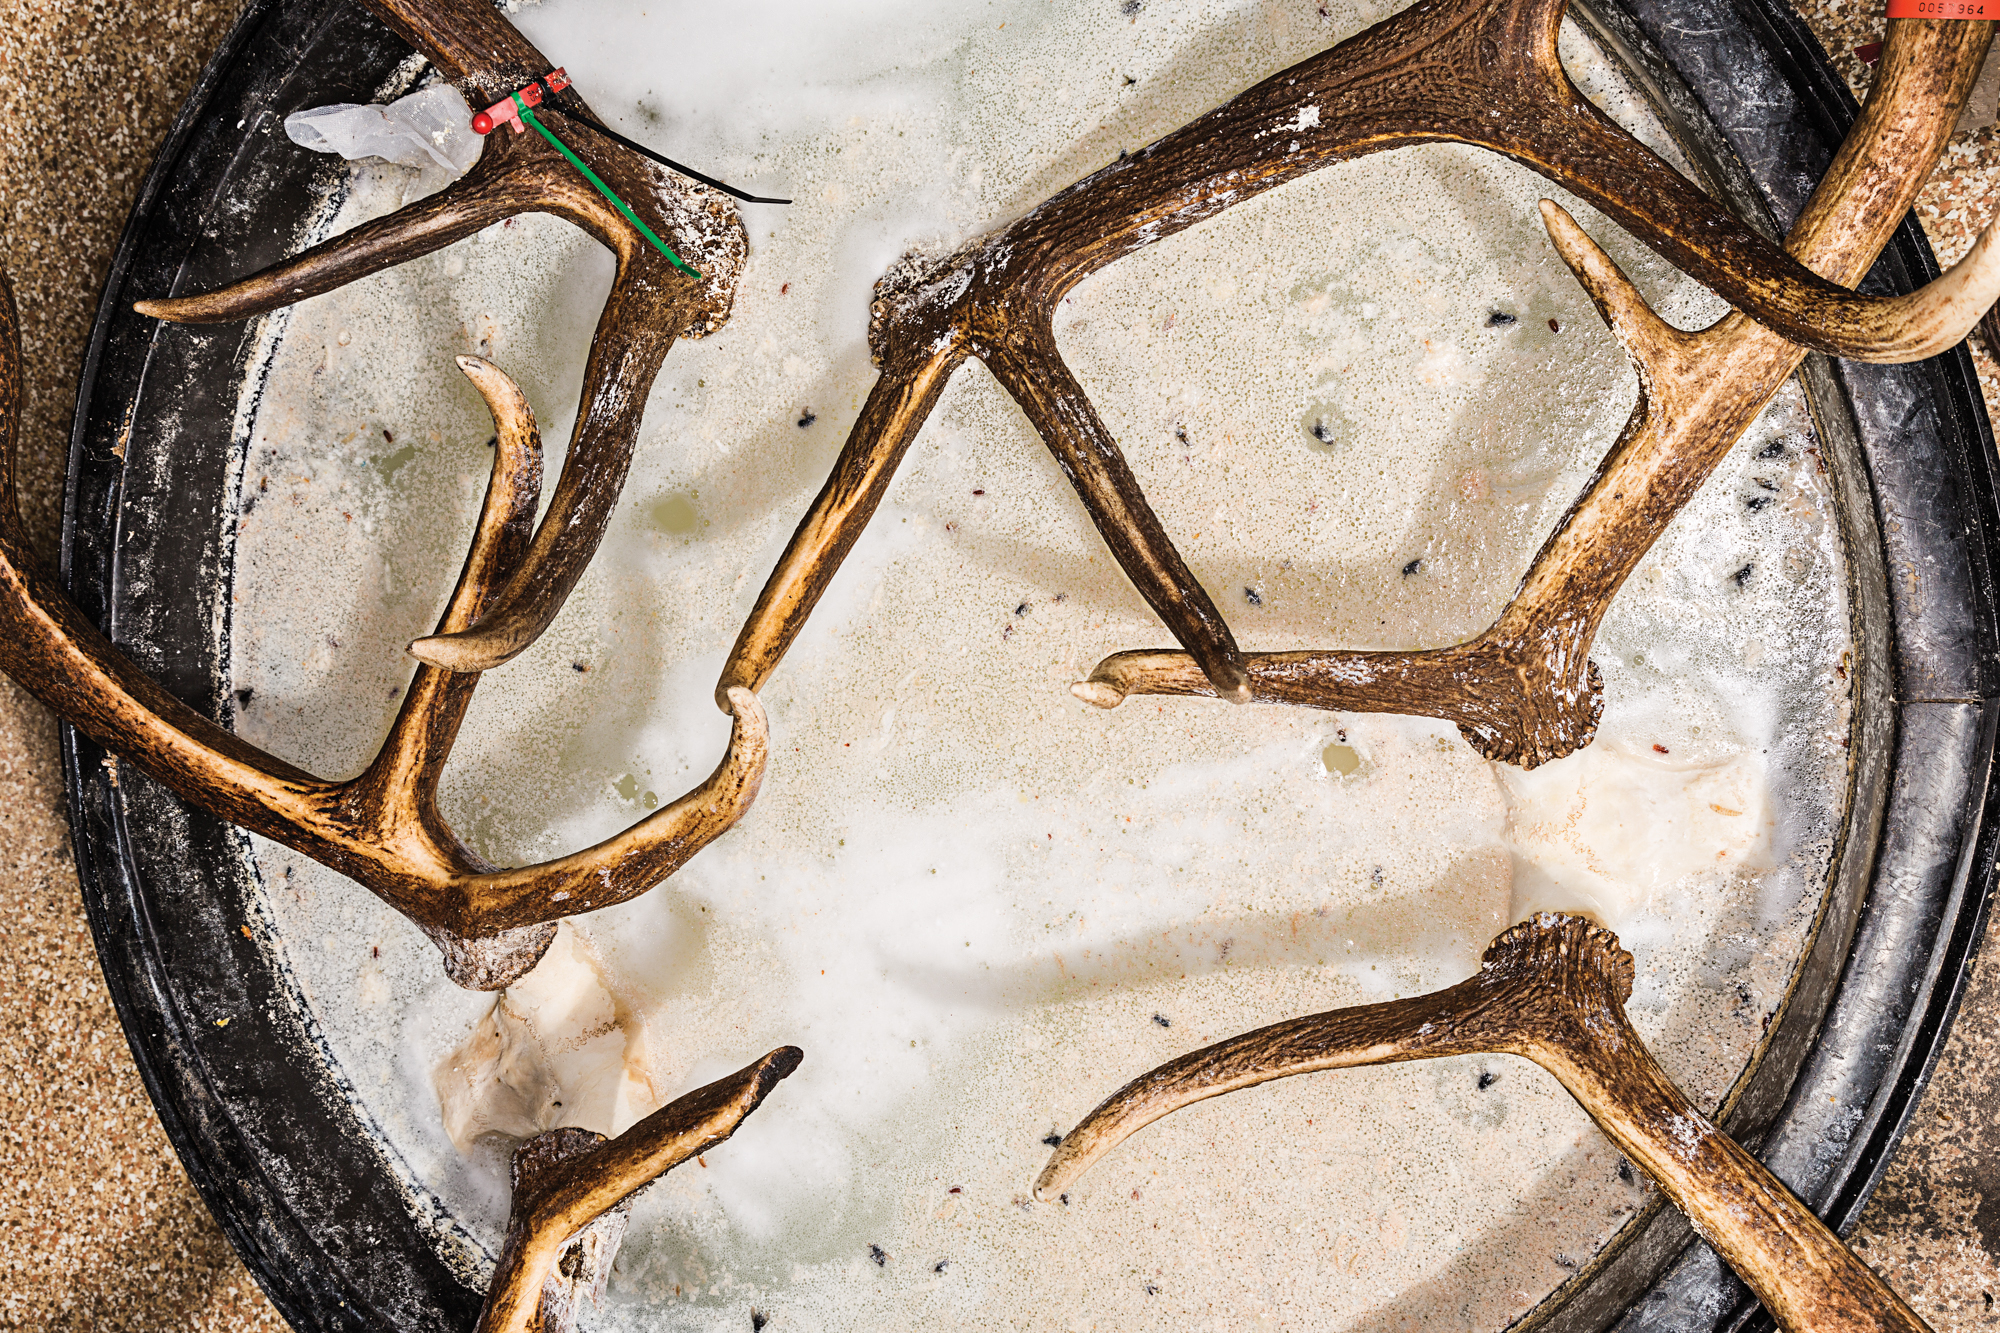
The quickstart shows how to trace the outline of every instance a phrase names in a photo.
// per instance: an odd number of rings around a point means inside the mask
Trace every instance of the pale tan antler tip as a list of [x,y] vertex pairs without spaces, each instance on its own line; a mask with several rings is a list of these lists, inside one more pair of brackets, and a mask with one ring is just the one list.
[[171,322],[196,324],[229,322],[250,317],[255,311],[239,308],[233,298],[242,283],[217,292],[178,298],[147,299],[134,302],[132,307],[137,314]]
[[2000,243],[1994,235],[1998,220],[1989,224],[1957,264],[1924,287],[1894,300],[1893,313],[1877,344],[1848,353],[1856,359],[1879,363],[1896,364],[1925,360],[1959,344],[2000,297]]
[[1037,1177],[1031,1191],[1034,1200],[1041,1203],[1053,1203],[1099,1160],[1140,1128],[1175,1108],[1170,1105],[1133,1123],[1121,1121],[1115,1110],[1105,1115],[1111,1103],[1107,1102],[1066,1136]]
[[1665,346],[1687,337],[1661,320],[1615,262],[1564,208],[1547,198],[1539,201],[1540,213],[1553,244],[1634,361],[1644,368],[1651,366]]
[[475,628],[461,633],[431,635],[411,641],[405,648],[408,653],[425,664],[456,673],[479,673],[503,665],[517,654],[518,650],[510,643],[493,643]]
[[1031,1192],[1036,1202],[1047,1203],[1055,1201],[1063,1191],[1093,1163],[1097,1154],[1093,1154],[1086,1158],[1075,1152],[1065,1153],[1059,1145],[1037,1177]]
[[456,365],[482,396],[497,428],[502,431],[528,432],[535,430],[535,417],[525,394],[514,379],[493,362],[475,355],[461,354],[454,357]]
[[1125,692],[1109,682],[1091,679],[1072,683],[1071,694],[1081,701],[1098,708],[1108,710],[1117,708],[1126,698]]

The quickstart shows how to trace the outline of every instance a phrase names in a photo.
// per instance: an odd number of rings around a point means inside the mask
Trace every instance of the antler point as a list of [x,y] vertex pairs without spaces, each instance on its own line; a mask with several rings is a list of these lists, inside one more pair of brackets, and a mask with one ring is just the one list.
[[1072,683],[1071,694],[1082,702],[1100,709],[1109,710],[1117,708],[1125,699],[1125,692],[1107,682],[1092,680],[1086,680]]

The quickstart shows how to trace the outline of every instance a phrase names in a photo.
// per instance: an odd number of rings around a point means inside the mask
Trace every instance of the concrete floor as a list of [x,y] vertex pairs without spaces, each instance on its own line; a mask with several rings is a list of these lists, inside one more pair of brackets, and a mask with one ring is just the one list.
[[[283,1327],[193,1192],[154,1116],[103,987],[80,906],[63,818],[54,721],[41,707],[0,676],[0,911],[10,923],[12,966],[0,971],[0,1259],[0,1326],[35,1329],[232,1330]],[[0,265],[11,278],[23,318],[26,390],[20,461],[21,497],[30,529],[45,551],[53,551],[68,424],[85,339],[114,246],[144,170],[185,94],[236,14],[237,0],[160,0],[145,6],[94,0],[0,0]],[[1988,946],[1947,1051],[1910,1134],[1855,1237],[1861,1251],[1940,1332],[2000,1328],[2000,1038],[2000,951]],[[2000,200],[2000,139],[1991,128],[1958,137],[1920,209],[1944,259],[1955,260]],[[1840,0],[1810,0],[1809,19],[1859,91],[1867,69],[1847,53],[1880,35],[1879,0],[1851,9]],[[1994,365],[1980,352],[1982,374],[1994,402]]]

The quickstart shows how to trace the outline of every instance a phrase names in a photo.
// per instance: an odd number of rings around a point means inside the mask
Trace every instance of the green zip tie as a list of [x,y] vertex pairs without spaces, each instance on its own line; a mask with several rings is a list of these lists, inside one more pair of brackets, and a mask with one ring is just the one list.
[[657,249],[678,269],[698,279],[702,278],[701,274],[690,266],[657,236],[650,227],[569,148],[541,123],[517,92],[512,96],[522,118],[553,146]]

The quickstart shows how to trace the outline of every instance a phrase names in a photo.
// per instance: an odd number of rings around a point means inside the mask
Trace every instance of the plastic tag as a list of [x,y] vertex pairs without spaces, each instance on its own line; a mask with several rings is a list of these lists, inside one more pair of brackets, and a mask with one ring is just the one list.
[[2000,19],[2000,0],[1889,0],[1886,17],[1891,18],[1916,18],[1982,20]]

